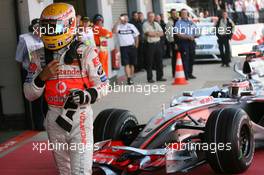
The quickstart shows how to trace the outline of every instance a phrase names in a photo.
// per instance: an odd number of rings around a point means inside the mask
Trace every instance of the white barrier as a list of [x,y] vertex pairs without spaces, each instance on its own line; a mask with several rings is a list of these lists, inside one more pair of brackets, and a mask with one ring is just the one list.
[[262,34],[262,30],[264,29],[264,24],[262,23],[258,23],[260,24],[253,24],[241,25],[237,25],[236,24],[235,29],[231,42],[230,42],[232,50],[232,56],[234,56],[234,57],[238,55],[238,53],[251,51],[253,46],[257,44],[257,40],[261,38]]
[[257,40],[259,40],[260,39],[262,35],[262,31],[264,27],[264,24],[260,23],[258,24],[253,24],[243,25],[239,25],[235,26],[235,29],[231,42],[232,45],[251,44],[250,43],[256,44]]

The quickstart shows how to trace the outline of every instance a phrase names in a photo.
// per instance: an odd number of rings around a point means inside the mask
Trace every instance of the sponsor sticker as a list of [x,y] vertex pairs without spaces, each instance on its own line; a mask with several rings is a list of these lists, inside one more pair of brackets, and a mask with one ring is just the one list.
[[29,68],[29,72],[34,73],[35,73],[37,69],[37,65],[34,63],[30,63]]
[[98,71],[97,69],[97,73],[99,76],[103,75],[104,72],[102,66],[99,66]]
[[101,82],[105,82],[107,79],[106,75],[105,75],[101,77],[100,78]]
[[92,58],[94,59],[92,60],[95,67],[101,64],[100,63],[100,62],[98,57],[94,57],[96,58]]
[[67,86],[65,82],[60,81],[56,84],[56,88],[57,92],[62,93],[63,93],[67,90]]

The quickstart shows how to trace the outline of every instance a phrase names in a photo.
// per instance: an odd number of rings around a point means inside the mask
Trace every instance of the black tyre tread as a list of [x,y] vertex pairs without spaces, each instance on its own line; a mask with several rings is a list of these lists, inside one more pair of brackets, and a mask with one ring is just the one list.
[[[206,136],[206,140],[209,145],[212,142],[214,142],[213,137],[214,139],[213,133],[214,135],[214,130],[216,126],[216,123],[217,117],[211,117],[214,116],[219,115],[217,114],[221,112],[221,110],[215,110],[217,111],[213,111],[207,121],[206,126],[206,130],[205,132]],[[210,165],[217,173],[221,172],[221,170],[216,162],[214,162],[218,160],[215,160],[215,156],[207,152],[206,151],[206,156],[207,160]]]
[[102,139],[104,140],[112,138],[110,139],[117,139],[116,136],[116,135],[120,133],[114,132],[112,131],[117,128],[118,130],[118,127],[116,126],[119,126],[123,121],[122,119],[124,115],[125,117],[126,115],[129,111],[125,110],[120,109],[122,110],[115,110],[112,114],[108,119],[103,130],[103,135]]
[[94,122],[94,142],[96,142],[108,139],[118,140],[122,138],[120,138],[121,133],[120,128],[127,118],[132,117],[132,120],[135,121],[133,125],[137,125],[138,123],[137,119],[136,118],[130,111],[122,109],[117,109],[113,108],[111,109],[107,109],[99,113]]
[[[233,149],[235,146],[234,142],[235,140],[234,135],[228,132],[230,132],[230,130],[234,132],[238,129],[236,125],[234,123],[240,122],[240,118],[247,114],[241,109],[229,108],[227,108],[218,110],[212,112],[207,122],[206,127],[206,136],[208,143],[214,142],[221,143],[226,143],[230,142]],[[207,160],[212,168],[218,173],[239,173],[245,171],[248,167],[238,162],[236,157],[239,151],[240,150],[233,150],[231,151],[220,151],[216,154],[213,154],[209,152],[206,152],[206,154]],[[214,139],[215,129],[217,129],[216,138],[219,140],[215,141]],[[249,117],[248,120],[244,120],[249,126]],[[254,149],[253,151],[252,155],[253,153],[254,155]],[[253,136],[252,134],[251,139]],[[251,146],[254,147],[254,145]]]
[[103,129],[101,128],[104,128],[106,124],[105,122],[107,119],[109,115],[112,115],[110,114],[116,110],[117,109],[110,108],[112,109],[107,109],[100,112],[94,121],[94,142],[97,142],[102,140],[101,137],[102,139]]

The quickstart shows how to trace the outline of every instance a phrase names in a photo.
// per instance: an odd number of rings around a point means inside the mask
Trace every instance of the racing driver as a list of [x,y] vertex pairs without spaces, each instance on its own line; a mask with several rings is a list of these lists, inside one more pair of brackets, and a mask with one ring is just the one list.
[[44,44],[44,48],[33,54],[33,56],[26,81],[24,84],[24,91],[26,98],[32,101],[39,98],[43,92],[49,107],[45,122],[45,127],[48,133],[49,141],[49,146],[53,149],[53,153],[60,175],[92,175],[93,134],[93,112],[90,105],[106,94],[108,86],[108,80],[103,70],[94,46],[87,46],[76,40],[76,22],[75,11],[72,5],[64,3],[55,3],[46,7],[41,14],[40,23],[41,37]]

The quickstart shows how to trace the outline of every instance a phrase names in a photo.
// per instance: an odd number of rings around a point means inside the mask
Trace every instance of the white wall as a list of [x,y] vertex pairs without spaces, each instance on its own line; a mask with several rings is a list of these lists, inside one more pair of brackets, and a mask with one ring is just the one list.
[[[149,0],[145,2],[146,8],[146,12],[153,11],[153,9],[152,0]],[[143,0],[143,1],[144,1],[145,0]],[[146,2],[147,2],[147,3],[146,4]]]
[[137,3],[139,8],[137,10],[142,12],[144,14],[145,18],[148,12],[153,10],[152,5],[152,0],[137,0]]
[[25,33],[28,32],[28,26],[30,22],[28,8],[28,0],[20,0],[22,1],[17,1],[18,11],[18,16],[19,20],[20,28],[21,33]]
[[32,19],[39,18],[43,9],[48,5],[54,2],[52,1],[54,0],[43,0],[43,2],[41,2],[38,0],[20,0],[17,2],[18,7],[18,11],[20,26],[21,33],[27,33],[28,31],[28,27]]
[[0,28],[0,39],[1,37],[0,44],[1,48],[0,61],[0,86],[2,86],[1,93],[2,97],[1,101],[3,106],[3,112],[5,115],[16,114],[24,114],[24,108],[22,92],[19,67],[15,60],[16,42],[17,38],[16,37],[16,30],[15,11],[15,7],[13,1],[7,0],[2,0],[0,3],[0,19],[1,23]]
[[44,2],[39,2],[40,0],[28,0],[28,1],[29,17],[30,21],[35,18],[40,18],[41,13],[44,8],[50,4],[53,3],[53,0],[42,0]]

